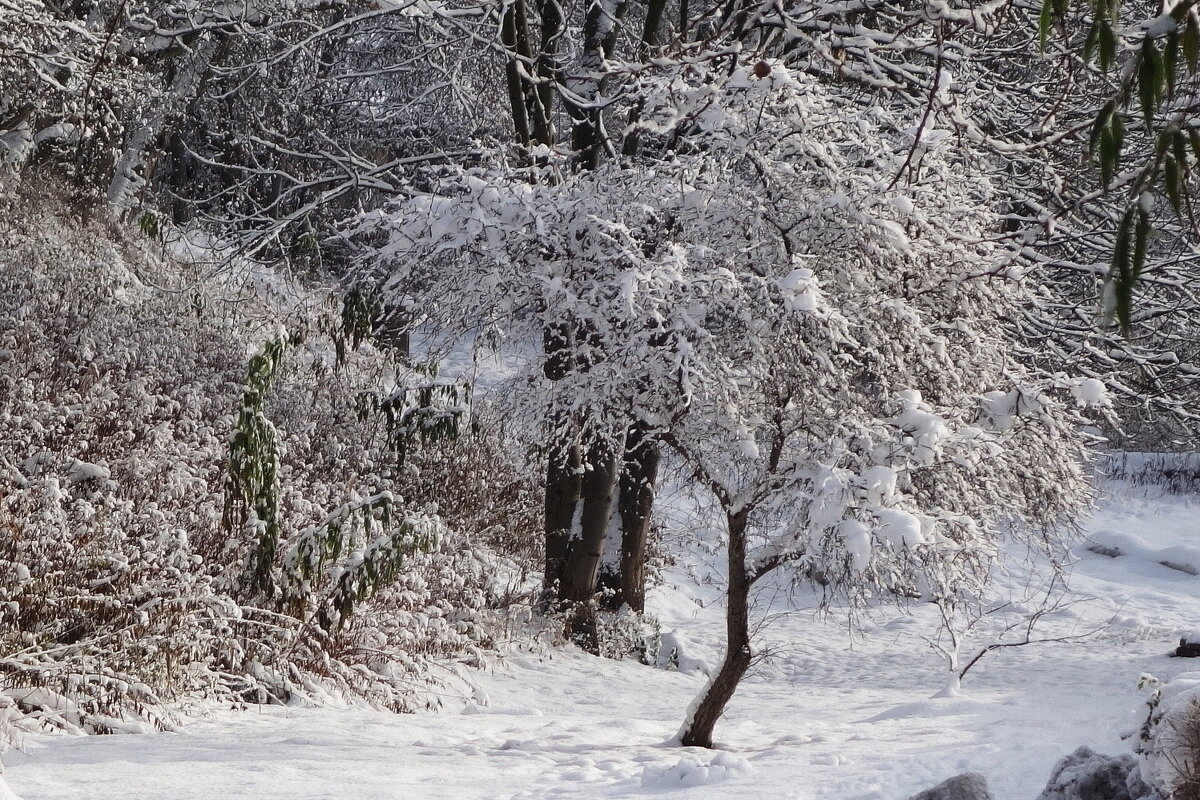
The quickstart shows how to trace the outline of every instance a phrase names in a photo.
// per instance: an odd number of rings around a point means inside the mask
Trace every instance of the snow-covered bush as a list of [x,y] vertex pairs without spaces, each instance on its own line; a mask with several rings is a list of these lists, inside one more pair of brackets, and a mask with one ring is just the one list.
[[1142,675],[1141,685],[1153,690],[1147,702],[1147,712],[1134,748],[1141,757],[1141,778],[1164,798],[1180,800],[1195,800],[1200,797],[1200,672],[1185,672],[1164,683],[1148,675]]
[[106,180],[128,122],[127,115],[144,99],[152,81],[131,56],[124,40],[127,4],[49,4],[31,0],[12,0],[0,8],[0,84],[5,88],[0,97],[0,166],[18,170],[32,161],[56,161],[82,180]]
[[[419,690],[428,657],[465,656],[476,662],[504,627],[504,604],[519,596],[521,564],[488,545],[518,538],[537,500],[511,450],[494,429],[482,424],[460,440],[416,451],[403,469],[379,420],[358,413],[356,393],[400,383],[409,375],[366,346],[340,365],[322,330],[320,298],[258,270],[205,277],[207,266],[175,262],[150,242],[101,222],[82,222],[53,182],[38,188],[7,181],[0,192],[0,533],[0,689],[23,710],[21,725],[98,732],[177,724],[169,704],[186,696],[298,701],[360,698],[395,710],[430,701]],[[274,333],[277,320],[286,323],[294,340],[264,407],[278,436],[275,485],[279,543],[268,572],[276,582],[286,575],[284,553],[302,552],[306,534],[345,504],[388,496],[392,519],[365,538],[349,531],[334,551],[302,563],[287,598],[259,591],[250,602],[237,587],[258,539],[246,534],[257,525],[224,525],[230,444],[244,401],[246,362]],[[449,489],[464,495],[444,536],[395,549],[406,520],[435,519],[437,503]],[[495,471],[462,469],[452,462],[457,448],[472,448],[476,463],[496,464]],[[437,471],[460,477],[454,487],[430,481]],[[308,624],[336,608],[337,625]],[[377,503],[373,519],[385,523]]]

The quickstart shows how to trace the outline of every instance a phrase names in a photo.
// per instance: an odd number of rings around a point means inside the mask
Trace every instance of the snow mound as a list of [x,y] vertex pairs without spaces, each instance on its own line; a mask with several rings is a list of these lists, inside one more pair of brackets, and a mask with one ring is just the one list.
[[1163,547],[1155,547],[1137,534],[1100,529],[1095,531],[1089,535],[1087,549],[1095,553],[1112,557],[1120,557],[1125,556],[1154,563],[1190,575],[1200,574],[1200,547],[1184,544],[1174,544]]
[[684,787],[694,787],[723,782],[732,778],[746,775],[754,770],[746,759],[729,752],[718,752],[706,761],[701,757],[690,755],[683,756],[674,765],[669,767],[648,765],[644,768],[641,779],[641,787],[669,789]]
[[940,694],[927,700],[900,704],[870,718],[867,722],[878,722],[898,719],[943,717],[977,713],[995,704],[960,695]]

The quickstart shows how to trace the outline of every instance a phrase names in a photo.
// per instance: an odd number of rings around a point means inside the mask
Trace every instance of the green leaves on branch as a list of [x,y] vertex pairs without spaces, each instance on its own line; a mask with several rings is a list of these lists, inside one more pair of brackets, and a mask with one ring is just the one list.
[[337,360],[339,364],[345,363],[348,349],[354,351],[373,334],[378,321],[383,315],[384,307],[378,288],[371,283],[361,283],[350,288],[341,298],[341,311],[339,323],[330,332],[334,341]]
[[280,527],[278,509],[278,476],[280,453],[277,432],[265,414],[266,396],[279,374],[288,341],[286,333],[281,331],[251,358],[232,436],[225,483],[225,504],[222,520],[222,530],[239,539],[249,531],[253,540],[251,552],[238,587],[242,596],[249,599],[257,595],[269,597],[273,594],[274,584],[272,571],[279,542]]
[[[1186,116],[1187,109],[1178,104],[1169,104],[1177,92],[1180,76],[1196,77],[1200,72],[1200,0],[1182,0],[1167,13],[1147,22],[1139,42],[1129,48],[1133,58],[1120,71],[1119,83],[1107,102],[1100,108],[1090,131],[1088,156],[1098,166],[1105,191],[1109,191],[1121,168],[1126,136],[1126,119],[1135,113],[1135,104],[1148,133],[1155,137],[1153,151],[1141,150],[1146,161],[1121,181],[1127,197],[1114,245],[1113,256],[1105,286],[1104,318],[1116,322],[1128,336],[1132,322],[1133,291],[1143,271],[1152,233],[1150,214],[1156,192],[1165,195],[1177,217],[1191,217],[1188,188],[1193,164],[1200,160],[1200,135]],[[1090,0],[1090,25],[1082,51],[1086,61],[1097,64],[1106,75],[1118,68],[1121,41],[1117,34],[1121,8],[1120,0]],[[1057,26],[1065,28],[1071,0],[1043,0],[1039,25],[1041,45],[1044,52],[1050,31]]]
[[[1093,6],[1093,19],[1084,44],[1084,58],[1090,63],[1098,59],[1100,67],[1105,73],[1115,64],[1118,51],[1118,40],[1114,28],[1114,21],[1111,16],[1112,7],[1104,0],[1096,0]],[[1066,9],[1059,10],[1052,2],[1046,2],[1042,8],[1041,35],[1041,49],[1045,50],[1050,29],[1055,19],[1061,20],[1066,15]]]
[[315,602],[316,623],[327,632],[339,630],[354,612],[355,608],[395,580],[408,557],[419,552],[428,552],[438,545],[441,529],[436,517],[411,513],[399,520],[395,520],[395,503],[391,494],[386,493],[345,504],[320,524],[304,531],[298,536],[284,560],[282,579],[285,603],[293,614],[303,617]]
[[1103,185],[1107,191],[1119,165],[1121,151],[1125,137],[1125,129],[1121,115],[1117,113],[1115,101],[1110,101],[1101,111],[1093,126],[1089,146],[1089,155],[1100,167]]
[[457,439],[461,434],[463,422],[469,415],[472,388],[467,383],[431,383],[421,386],[403,388],[385,396],[375,392],[361,392],[357,398],[357,410],[361,420],[377,415],[382,416],[390,447],[397,453],[401,464],[405,461],[410,450],[416,444],[428,445]]
[[1133,303],[1133,291],[1145,267],[1147,250],[1151,232],[1151,221],[1147,202],[1143,201],[1126,211],[1118,228],[1112,263],[1106,284],[1104,317],[1110,322],[1115,319],[1124,333],[1128,334],[1131,328]]
[[1069,10],[1071,0],[1043,0],[1039,21],[1039,36],[1041,49],[1044,51],[1048,42],[1049,35],[1055,23],[1063,20]]
[[[407,556],[436,547],[441,526],[435,517],[412,513],[397,521],[392,495],[387,492],[345,504],[319,524],[300,533],[290,547],[279,573],[275,566],[280,545],[279,482],[280,446],[275,428],[266,416],[266,397],[280,373],[289,341],[282,331],[251,358],[230,447],[222,528],[234,538],[250,538],[250,552],[237,589],[245,602],[278,598],[284,608],[303,618],[315,606],[317,624],[326,631],[337,631],[361,603],[395,580]],[[406,412],[425,437],[450,430],[450,422],[430,422],[419,407]],[[419,398],[430,406],[434,392],[443,387],[431,386],[419,391]],[[457,401],[459,387],[445,387]],[[457,417],[453,418],[453,432],[457,434]]]

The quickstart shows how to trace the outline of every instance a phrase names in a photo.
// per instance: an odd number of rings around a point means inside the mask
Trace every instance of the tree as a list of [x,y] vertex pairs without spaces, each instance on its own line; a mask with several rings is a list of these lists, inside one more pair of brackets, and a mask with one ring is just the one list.
[[[703,151],[700,188],[718,199],[677,235],[707,254],[690,264],[704,292],[689,307],[692,370],[703,375],[663,438],[713,497],[726,523],[728,574],[725,657],[679,731],[682,744],[711,746],[714,726],[754,657],[749,632],[751,589],[784,564],[821,577],[829,593],[860,603],[880,598],[942,600],[979,591],[1006,529],[1035,547],[1054,550],[1053,529],[1086,499],[1085,449],[1073,410],[1053,393],[1099,403],[1073,379],[1040,380],[1023,366],[1002,321],[1029,301],[1027,289],[1002,270],[1015,254],[993,242],[993,189],[973,168],[975,152],[948,144],[922,153],[922,179],[894,189],[883,183],[910,155],[908,120],[855,109],[819,85],[766,62],[734,71],[726,81],[675,82],[647,104],[650,115],[686,116]],[[723,266],[721,280],[703,279]]]

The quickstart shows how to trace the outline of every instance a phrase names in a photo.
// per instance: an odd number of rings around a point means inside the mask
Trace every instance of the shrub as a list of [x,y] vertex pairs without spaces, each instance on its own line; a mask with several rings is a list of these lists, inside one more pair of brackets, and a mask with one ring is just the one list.
[[[260,269],[228,268],[212,278],[210,266],[171,260],[152,242],[97,221],[81,222],[56,186],[29,187],[9,182],[0,190],[0,689],[21,712],[18,726],[92,732],[175,727],[179,701],[192,698],[261,702],[346,700],[399,710],[438,702],[428,686],[431,659],[449,656],[477,664],[508,627],[509,605],[522,599],[521,576],[536,555],[537,489],[500,429],[481,423],[460,439],[415,448],[402,465],[382,424],[356,409],[356,395],[418,378],[364,343],[339,364],[332,341],[320,334],[334,310],[322,298]],[[263,415],[277,435],[271,478],[275,542],[263,550],[255,496],[229,518],[230,442],[245,408],[247,363],[273,335],[279,320],[291,331],[291,343],[271,386],[258,386]],[[358,526],[335,543],[327,523],[347,502],[359,509]],[[247,594],[238,587],[252,562],[268,577]],[[318,539],[328,548],[304,562],[295,556]],[[450,524],[440,538],[415,533],[414,519],[427,531]]]

